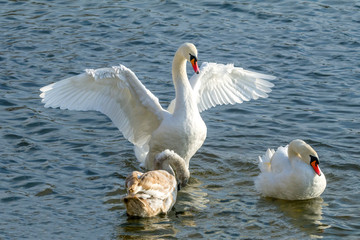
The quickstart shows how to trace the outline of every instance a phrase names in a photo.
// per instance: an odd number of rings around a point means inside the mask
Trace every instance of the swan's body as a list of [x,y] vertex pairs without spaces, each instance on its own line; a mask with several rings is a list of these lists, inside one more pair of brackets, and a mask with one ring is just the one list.
[[[162,170],[155,170],[143,173],[135,171],[127,177],[125,184],[128,194],[124,199],[125,205],[127,210],[127,214],[131,216],[144,217],[151,217],[160,214],[165,214],[170,211],[176,201],[177,193],[177,186],[185,185],[190,174],[184,160],[171,150],[166,150],[156,156],[156,166],[160,169],[168,169],[168,171]],[[176,175],[175,175],[173,170],[175,170]],[[167,172],[170,170],[171,173]]]
[[43,101],[46,107],[58,107],[71,110],[97,110],[107,115],[119,129],[127,139],[135,145],[135,152],[137,157],[149,171],[155,169],[155,156],[166,149],[172,150],[185,160],[187,167],[191,158],[202,145],[206,137],[207,130],[204,122],[200,116],[200,112],[217,105],[239,103],[261,97],[266,98],[274,85],[264,79],[274,79],[274,77],[244,70],[233,66],[213,63],[205,63],[201,66],[200,74],[196,74],[188,81],[186,70],[186,61],[191,62],[196,73],[200,73],[197,64],[197,50],[193,44],[187,43],[179,47],[174,57],[172,71],[176,96],[167,110],[162,108],[157,98],[149,91],[143,85],[132,71],[123,66],[93,70],[88,70],[84,73],[41,88]]
[[289,200],[300,200],[314,198],[320,196],[326,188],[326,178],[318,166],[319,162],[317,153],[307,144],[301,140],[295,140],[285,147],[279,147],[276,152],[272,149],[268,149],[265,155],[259,158],[259,167],[261,171],[260,175],[255,180],[255,188],[265,196]]

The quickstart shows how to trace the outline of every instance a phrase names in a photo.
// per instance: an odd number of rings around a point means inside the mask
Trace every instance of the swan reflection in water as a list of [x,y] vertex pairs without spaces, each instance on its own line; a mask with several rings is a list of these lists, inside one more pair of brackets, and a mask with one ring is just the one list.
[[321,197],[317,197],[309,200],[304,200],[290,201],[272,198],[262,198],[263,201],[266,201],[262,204],[273,204],[288,218],[290,223],[297,228],[312,237],[323,237],[321,236],[325,229],[332,227],[326,224],[322,223],[322,207],[327,205]]

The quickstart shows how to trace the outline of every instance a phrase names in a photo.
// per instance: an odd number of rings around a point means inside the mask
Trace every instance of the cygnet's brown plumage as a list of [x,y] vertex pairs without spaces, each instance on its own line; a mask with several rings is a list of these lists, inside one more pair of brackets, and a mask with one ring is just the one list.
[[177,190],[177,185],[175,177],[164,170],[155,170],[143,173],[135,171],[129,176],[127,178],[125,183],[128,189],[128,195],[124,199],[128,215],[140,217],[149,217],[168,212],[176,202]]
[[150,217],[169,212],[175,203],[177,195],[177,186],[181,186],[185,185],[190,175],[184,159],[172,151],[166,150],[156,156],[156,165],[162,169],[150,171],[143,173],[135,171],[126,178],[125,185],[126,186],[128,195],[124,199],[128,215],[139,217]]

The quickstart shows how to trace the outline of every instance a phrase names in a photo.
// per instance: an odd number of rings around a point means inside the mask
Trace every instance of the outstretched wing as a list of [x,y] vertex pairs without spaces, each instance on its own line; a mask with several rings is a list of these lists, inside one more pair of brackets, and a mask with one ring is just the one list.
[[91,69],[87,69],[85,73],[56,82],[40,89],[42,101],[45,105],[45,107],[49,107],[73,110],[94,110],[99,111],[108,116],[123,134],[125,138],[136,145],[142,145],[146,143],[149,138],[151,133],[158,127],[163,117],[164,110],[159,103],[159,100],[141,83],[133,72],[124,66],[120,65],[112,68]]
[[265,80],[272,80],[276,78],[273,76],[253,72],[236,67],[232,64],[222,65],[224,64],[210,63],[202,63],[200,70],[200,74],[195,74],[191,77],[190,82],[197,97],[199,111],[201,112],[217,105],[241,103],[244,101],[248,101],[252,99],[264,98],[268,97],[267,93],[271,92],[271,88],[275,85]]

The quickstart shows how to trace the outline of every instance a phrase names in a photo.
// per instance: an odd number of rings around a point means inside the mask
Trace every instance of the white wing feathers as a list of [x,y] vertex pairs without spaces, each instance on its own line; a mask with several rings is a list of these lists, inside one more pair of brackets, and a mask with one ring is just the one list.
[[94,110],[99,111],[107,115],[124,135],[124,137],[135,145],[144,145],[150,137],[150,135],[159,125],[163,117],[164,110],[159,103],[158,99],[149,91],[144,86],[130,69],[121,65],[110,68],[103,68],[95,70],[91,69],[87,69],[85,73],[51,84],[40,89],[42,93],[40,96],[45,104],[45,107],[49,107],[73,110]]
[[226,65],[214,63],[202,63],[200,70],[200,74],[195,74],[191,77],[190,82],[197,97],[199,111],[201,112],[217,105],[241,103],[244,101],[248,101],[252,99],[257,99],[260,97],[264,98],[268,97],[267,93],[271,92],[271,88],[275,85],[265,80],[273,80],[275,77],[245,70],[241,68],[235,67],[231,64]]

